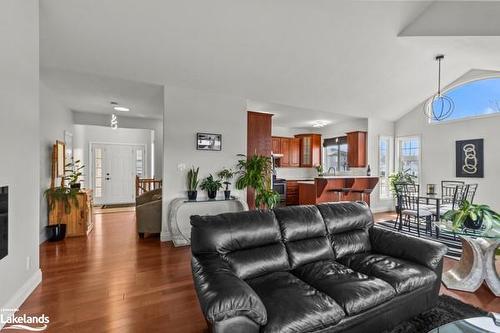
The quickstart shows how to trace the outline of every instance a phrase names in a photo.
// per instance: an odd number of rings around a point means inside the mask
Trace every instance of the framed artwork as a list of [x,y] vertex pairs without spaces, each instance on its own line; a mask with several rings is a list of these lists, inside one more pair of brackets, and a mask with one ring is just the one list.
[[466,140],[456,141],[456,177],[477,178],[484,178],[484,144],[483,139],[474,139],[472,140]]
[[65,143],[61,141],[56,141],[56,145],[55,146],[56,152],[55,156],[56,160],[56,177],[63,177],[65,174],[65,166],[66,162],[65,158],[66,152]]
[[197,133],[196,149],[198,150],[215,151],[221,151],[222,149],[222,135],[220,134],[202,133]]

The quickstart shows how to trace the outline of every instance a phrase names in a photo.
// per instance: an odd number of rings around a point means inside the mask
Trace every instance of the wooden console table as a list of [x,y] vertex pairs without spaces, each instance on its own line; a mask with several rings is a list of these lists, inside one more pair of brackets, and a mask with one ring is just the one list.
[[83,190],[77,194],[78,206],[70,199],[71,207],[71,213],[66,214],[63,202],[57,202],[54,208],[49,210],[49,215],[48,222],[50,226],[59,223],[66,224],[66,236],[69,237],[86,236],[91,232],[94,226],[94,222],[92,208],[93,201],[92,198],[92,192],[89,190]]

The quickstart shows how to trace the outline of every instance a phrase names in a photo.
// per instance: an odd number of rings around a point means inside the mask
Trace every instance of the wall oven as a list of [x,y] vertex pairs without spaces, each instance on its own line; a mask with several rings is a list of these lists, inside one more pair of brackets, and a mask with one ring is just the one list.
[[273,180],[273,190],[278,193],[279,193],[280,197],[280,201],[278,205],[279,206],[285,206],[286,204],[286,180],[284,179],[276,178],[274,179]]

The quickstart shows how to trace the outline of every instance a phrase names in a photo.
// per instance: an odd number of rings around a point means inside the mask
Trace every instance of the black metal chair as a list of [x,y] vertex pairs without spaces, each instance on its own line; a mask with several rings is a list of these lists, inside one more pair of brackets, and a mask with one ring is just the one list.
[[467,186],[467,190],[465,196],[465,201],[466,199],[469,203],[473,203],[478,186],[478,184],[468,184]]
[[421,207],[421,201],[419,189],[419,184],[401,184],[396,186],[398,194],[398,201],[401,212],[400,223],[400,230],[406,220],[409,232],[411,229],[411,224],[412,218],[416,223],[417,233],[420,238],[420,223],[423,219],[426,223],[426,233],[429,231],[432,237],[432,228],[431,223],[432,213]]
[[454,197],[457,185],[462,185],[465,183],[462,181],[453,181],[443,180],[445,181],[441,181],[441,202],[442,204],[446,204],[451,203]]

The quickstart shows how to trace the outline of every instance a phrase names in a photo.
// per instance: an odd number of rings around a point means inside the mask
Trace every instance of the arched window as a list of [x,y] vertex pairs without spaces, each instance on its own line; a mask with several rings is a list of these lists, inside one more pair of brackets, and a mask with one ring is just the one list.
[[500,114],[500,77],[493,78],[487,78],[468,82],[455,87],[443,93],[445,95],[452,99],[455,107],[453,112],[449,118],[445,119],[445,121],[476,117],[494,114]]

